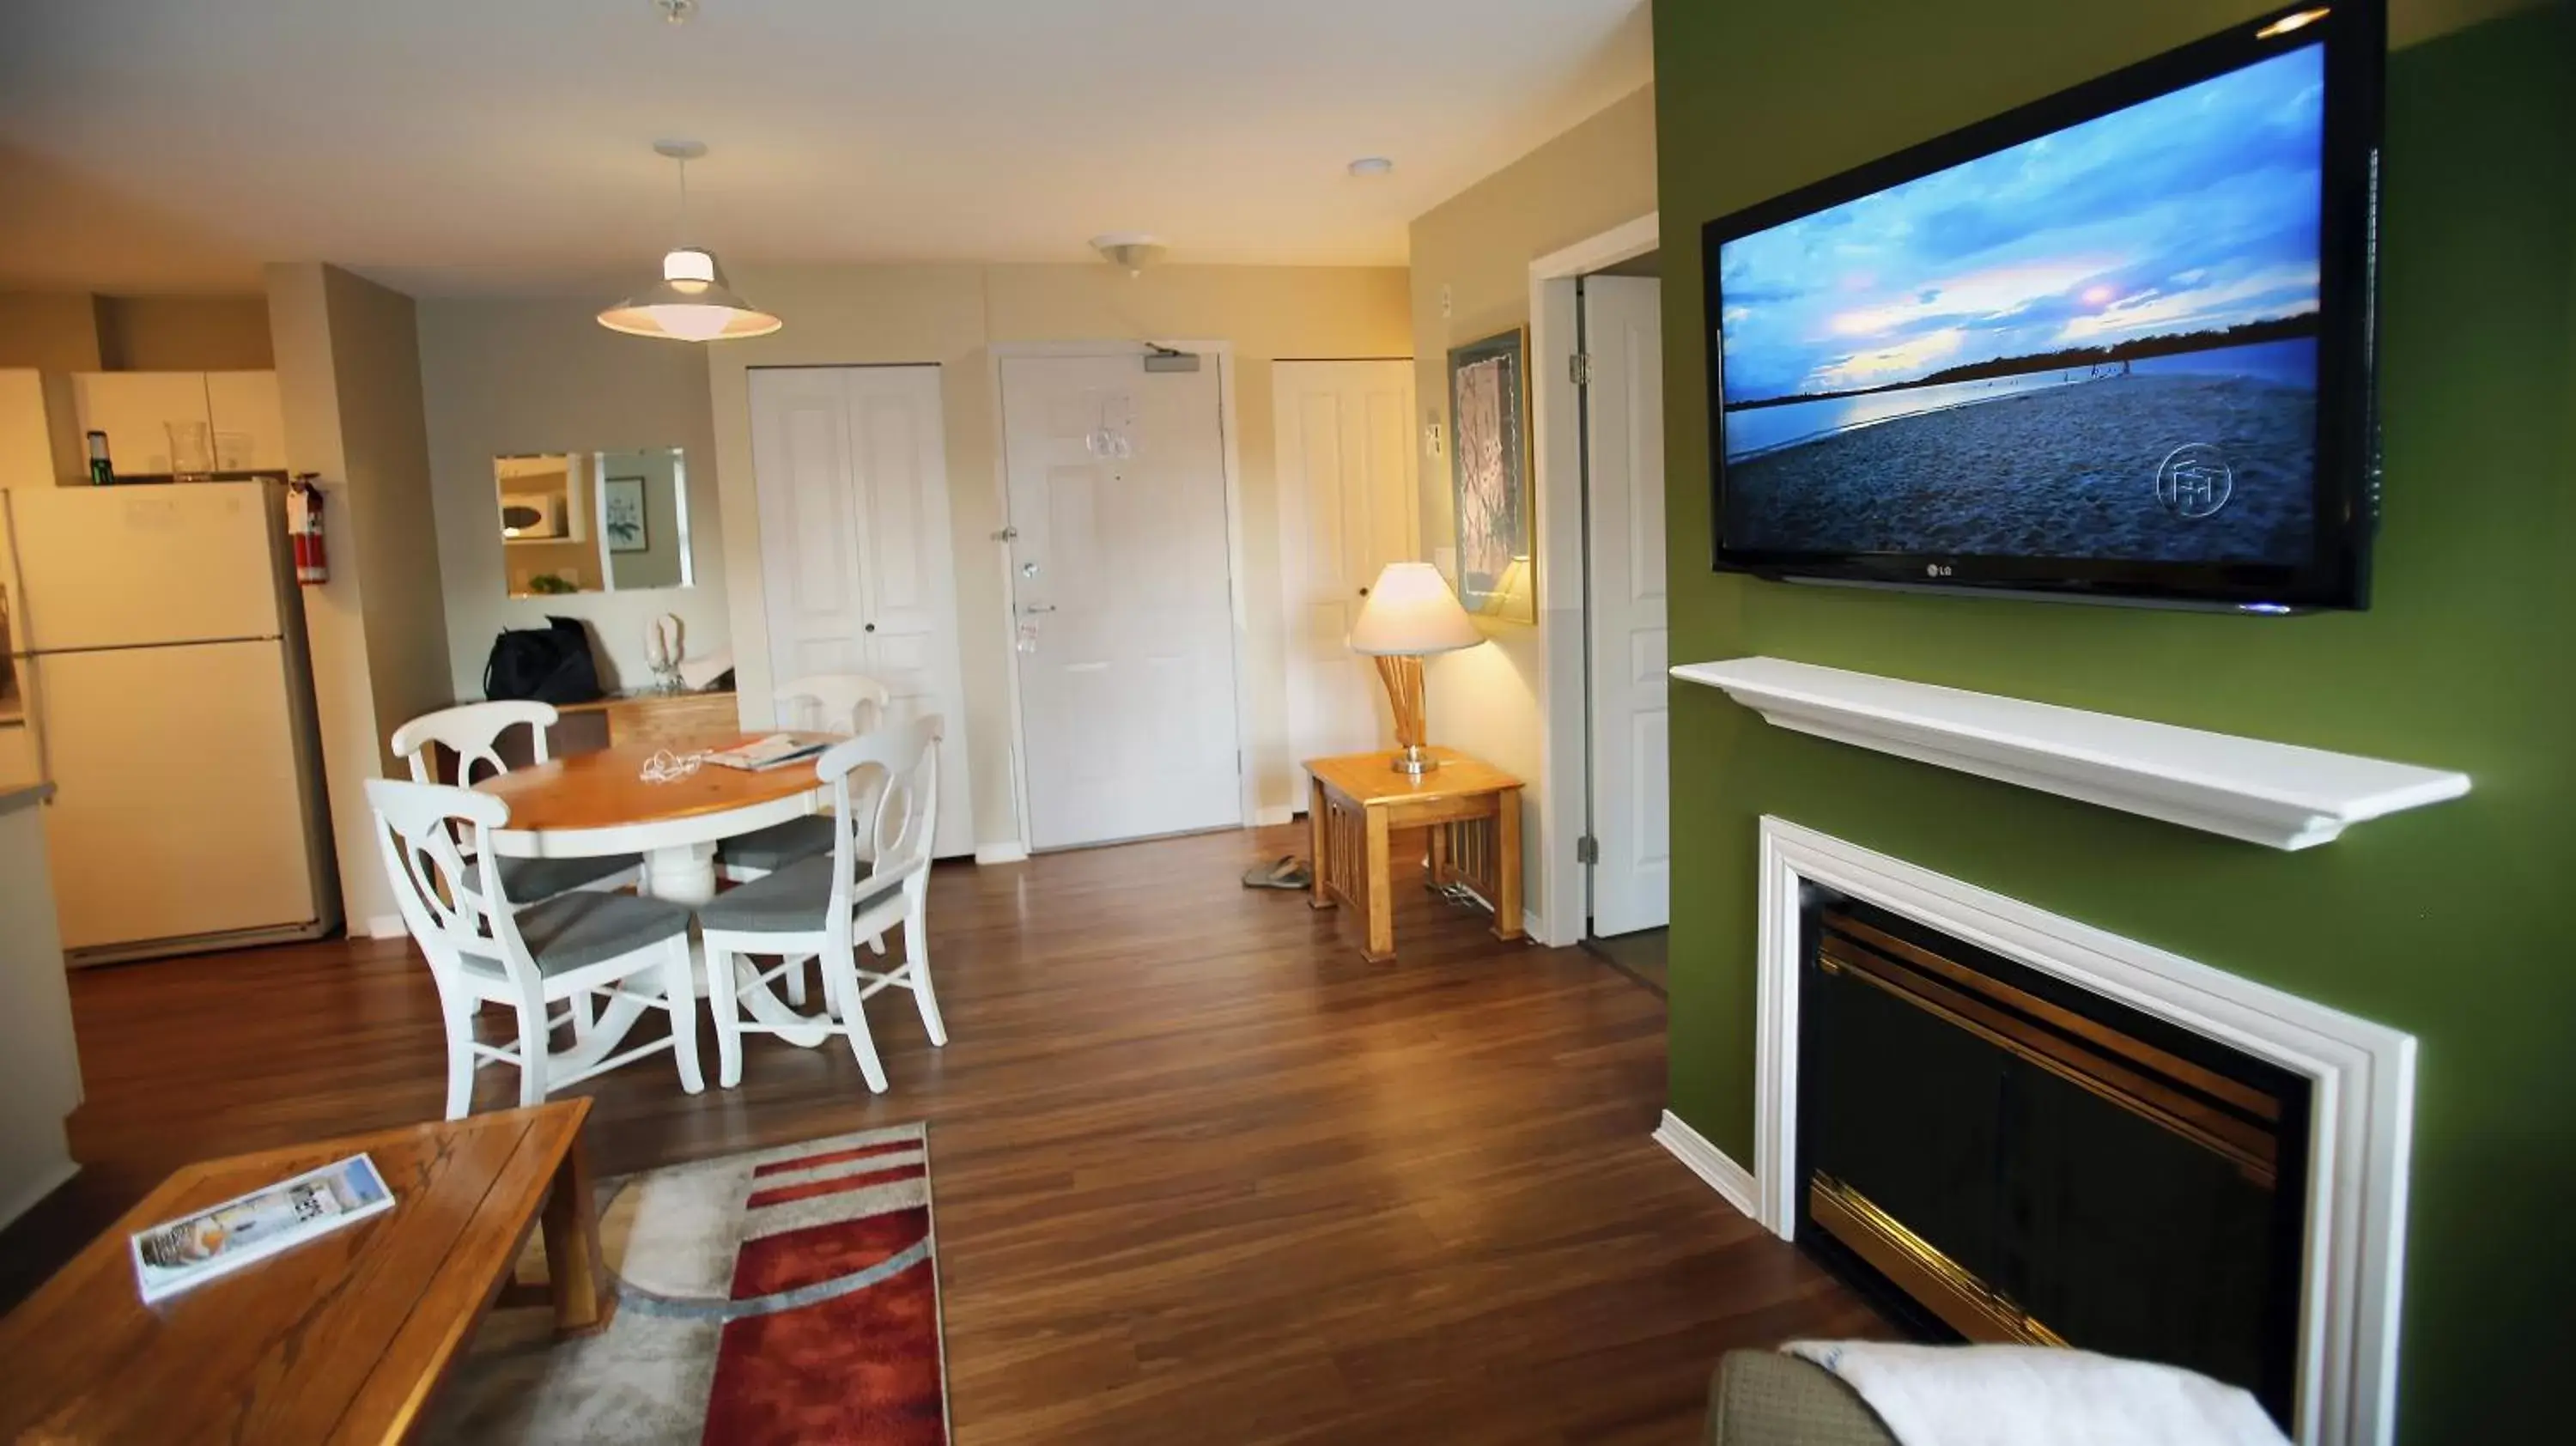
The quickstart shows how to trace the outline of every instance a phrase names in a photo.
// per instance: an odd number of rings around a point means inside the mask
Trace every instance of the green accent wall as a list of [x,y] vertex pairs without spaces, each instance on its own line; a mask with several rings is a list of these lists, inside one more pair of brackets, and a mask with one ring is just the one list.
[[[2458,1441],[2556,1398],[2576,1341],[2576,1259],[2565,1220],[2576,1203],[2576,934],[2563,912],[2576,882],[2576,162],[2576,7],[2558,3],[2427,41],[2390,56],[2382,224],[2384,508],[2369,612],[2281,619],[1821,589],[1712,573],[1699,233],[1707,220],[2258,14],[2263,7],[2204,0],[2110,6],[2031,0],[1816,0],[1760,5],[1663,1],[1655,5],[1660,207],[1664,230],[1673,660],[1764,654],[2465,771],[2475,780],[2468,799],[2359,826],[2336,843],[2292,855],[1786,732],[1706,688],[1674,685],[1670,1097],[1674,1111],[1741,1162],[1753,1159],[1756,820],[1774,814],[2414,1034],[2420,1043],[2400,1393],[2404,1441]],[[2440,28],[2420,5],[2400,7],[2401,35]]]

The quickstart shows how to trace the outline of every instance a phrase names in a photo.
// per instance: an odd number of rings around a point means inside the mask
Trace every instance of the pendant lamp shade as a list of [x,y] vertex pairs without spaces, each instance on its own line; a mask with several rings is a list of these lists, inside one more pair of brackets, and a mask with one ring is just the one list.
[[701,342],[758,336],[778,331],[783,324],[777,316],[758,309],[730,289],[712,252],[685,246],[665,254],[660,281],[632,297],[602,311],[597,318],[601,325],[626,334]]

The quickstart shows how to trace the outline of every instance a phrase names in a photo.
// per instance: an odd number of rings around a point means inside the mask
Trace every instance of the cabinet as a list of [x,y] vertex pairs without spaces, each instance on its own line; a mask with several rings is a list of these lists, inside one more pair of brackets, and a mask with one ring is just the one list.
[[284,471],[287,467],[280,396],[275,372],[121,372],[76,374],[71,378],[76,435],[98,430],[107,433],[111,463],[119,477],[165,476],[172,470],[167,426],[178,421],[209,426],[214,437],[217,471]]
[[218,471],[284,471],[288,469],[281,398],[277,374],[272,371],[230,371],[205,374],[208,410],[214,436]]
[[0,369],[0,489],[57,485],[83,476],[83,463],[78,433],[72,426],[73,410],[69,377],[26,369]]

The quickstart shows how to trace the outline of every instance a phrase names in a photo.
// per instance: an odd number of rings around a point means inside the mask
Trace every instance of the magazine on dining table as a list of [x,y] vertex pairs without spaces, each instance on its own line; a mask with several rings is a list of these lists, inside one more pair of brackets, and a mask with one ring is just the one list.
[[155,1303],[253,1263],[391,1208],[395,1200],[369,1155],[362,1153],[130,1235],[129,1243],[143,1302]]
[[743,771],[762,771],[813,758],[826,750],[830,742],[802,739],[791,733],[770,734],[726,749],[710,751],[703,755],[703,762]]

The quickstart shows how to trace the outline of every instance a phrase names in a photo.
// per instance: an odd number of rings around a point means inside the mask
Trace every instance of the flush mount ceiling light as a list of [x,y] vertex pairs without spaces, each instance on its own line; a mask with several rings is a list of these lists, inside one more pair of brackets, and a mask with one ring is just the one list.
[[[761,336],[781,329],[781,319],[752,305],[729,289],[714,253],[685,243],[663,256],[660,281],[599,314],[597,320],[608,329],[634,335],[701,342]],[[654,151],[679,163],[682,235],[687,233],[686,163],[704,156],[707,148],[699,142],[669,141],[656,143]]]
[[1144,232],[1112,232],[1092,237],[1090,245],[1108,262],[1125,270],[1131,278],[1139,276],[1145,268],[1161,259],[1167,249],[1157,237]]
[[1387,157],[1371,156],[1352,160],[1347,167],[1349,174],[1356,177],[1378,177],[1390,174],[1394,168],[1394,162]]

